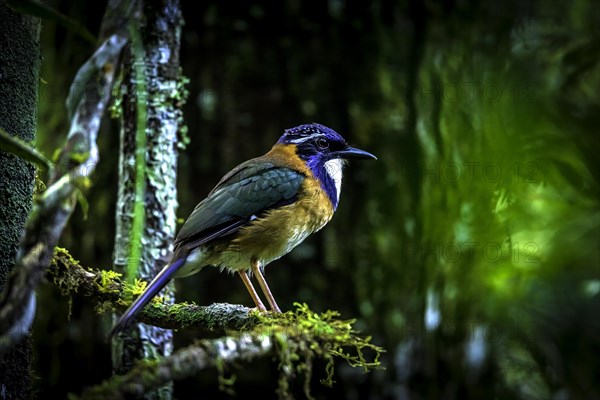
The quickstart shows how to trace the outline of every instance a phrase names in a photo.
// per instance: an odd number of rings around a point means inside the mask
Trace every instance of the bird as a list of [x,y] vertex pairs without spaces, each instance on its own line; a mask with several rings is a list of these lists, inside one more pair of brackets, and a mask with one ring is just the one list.
[[290,252],[310,235],[320,230],[331,220],[339,204],[343,169],[348,159],[377,159],[372,153],[348,145],[345,139],[332,129],[318,123],[309,123],[286,129],[268,153],[242,163],[223,176],[206,198],[198,203],[179,231],[174,241],[171,259],[120,317],[109,333],[109,337],[123,330],[152,299],[171,279],[189,276],[210,265],[236,273],[240,276],[257,309],[261,311],[267,311],[250,279],[255,277],[272,311],[276,313],[281,312],[263,274],[266,265]]

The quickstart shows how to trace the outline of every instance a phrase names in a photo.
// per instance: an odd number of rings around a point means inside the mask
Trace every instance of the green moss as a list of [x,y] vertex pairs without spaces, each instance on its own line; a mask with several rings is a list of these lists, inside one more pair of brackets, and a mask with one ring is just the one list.
[[135,298],[142,294],[146,288],[147,282],[143,280],[137,278],[131,283],[121,282],[123,286],[121,300],[119,300],[119,304],[127,305]]
[[[321,314],[314,312],[305,304],[295,303],[295,310],[280,314],[257,314],[260,323],[249,331],[259,336],[264,335],[272,335],[276,340],[280,374],[278,393],[280,398],[292,397],[289,391],[289,382],[295,374],[302,374],[305,378],[304,387],[305,395],[311,399],[309,388],[313,370],[313,360],[319,358],[326,361],[325,376],[320,382],[325,385],[330,386],[334,383],[333,379],[335,360],[341,358],[353,367],[360,367],[366,372],[372,369],[381,367],[379,357],[385,350],[371,343],[371,337],[360,337],[353,328],[354,320],[341,320],[337,311],[328,311]],[[367,352],[373,353],[372,360],[368,361]]]
[[219,390],[231,396],[235,396],[236,394],[234,389],[234,385],[236,380],[236,376],[237,375],[233,374],[228,378],[225,377],[225,364],[221,359],[217,359],[215,364],[218,372],[218,384]]
[[115,306],[113,302],[109,301],[105,301],[103,302],[99,302],[95,305],[94,310],[97,314],[103,314],[109,311],[113,311],[115,310]]
[[[189,95],[189,90],[186,88],[190,81],[190,79],[183,75],[180,67],[179,72],[179,77],[176,88],[176,92],[171,97],[178,102],[185,103]],[[178,104],[179,106],[183,104]]]
[[110,115],[112,119],[120,119],[123,114],[123,94],[122,90],[123,90],[122,86],[123,72],[121,71],[116,78],[115,83],[112,89],[112,103],[109,108]]
[[34,198],[40,197],[39,196],[43,193],[44,193],[47,188],[47,187],[41,176],[40,178],[40,169],[38,166],[35,171],[35,175],[34,194]]
[[[85,162],[89,159],[90,155],[91,154],[87,151],[82,151],[84,152],[70,152],[69,155],[69,159],[77,164],[81,164]],[[79,142],[77,143],[78,145],[85,146]]]
[[[144,393],[140,392],[141,388],[151,386],[153,382],[157,381],[157,375],[159,372],[159,361],[156,359],[142,359],[137,361],[134,367],[137,373],[134,379],[126,375],[114,375],[111,379],[107,379],[99,385],[93,387],[84,392],[82,397],[92,399],[114,398],[116,394],[125,392],[135,398],[141,398]],[[68,398],[72,400],[79,398],[71,393]]]
[[[169,304],[169,316],[173,317],[177,320],[179,325],[183,327],[192,325],[195,321],[194,314],[189,312],[189,304],[185,302],[180,303]],[[154,305],[157,311],[161,309],[160,305],[166,304],[163,297],[157,297],[152,300],[151,305]]]
[[118,293],[119,291],[115,286],[115,279],[120,279],[121,274],[116,272],[112,270],[100,270],[100,282],[97,282],[98,290],[102,293]]
[[137,361],[136,366],[136,371],[139,372],[140,381],[144,382],[152,382],[156,381],[155,375],[156,375],[158,371],[159,361],[158,359],[142,359]]
[[[78,291],[79,283],[77,279],[73,274],[65,273],[66,274],[53,275],[53,283],[60,288],[63,295],[69,295],[70,293]],[[60,268],[59,264],[68,269],[71,265],[78,265],[79,261],[73,258],[67,250],[59,247],[54,247],[54,255],[51,261],[51,266],[56,269]]]
[[82,274],[90,272],[97,275],[91,283],[98,292],[110,296],[103,296],[106,300],[98,303],[95,309],[99,313],[103,313],[107,311],[116,309],[118,305],[125,306],[130,304],[132,299],[140,295],[145,289],[147,284],[145,281],[137,279],[131,284],[123,282],[121,274],[111,270],[94,270],[86,271],[79,265],[79,261],[73,258],[67,250],[59,247],[55,247],[54,252],[54,256],[51,261],[51,269],[58,271],[66,268],[65,272],[51,274],[54,284],[60,288],[63,295],[69,296],[73,293],[78,293],[81,289],[85,292],[92,289],[84,286],[90,285],[89,277],[82,277]]
[[[54,275],[53,281],[55,285],[61,288],[61,293],[66,296],[68,296],[68,319],[70,320],[72,313],[72,306],[73,300],[70,294],[78,291],[79,283],[74,275],[69,273],[60,275]],[[67,268],[72,265],[76,265],[79,261],[74,259],[66,249],[58,247],[54,247],[54,255],[51,262],[53,268],[57,268],[59,262]]]
[[[129,296],[133,291],[137,289],[123,282],[121,278],[122,274],[116,272],[112,270],[100,270],[98,277],[94,282],[98,291],[98,292],[118,296],[117,304],[126,305],[130,302],[131,297]],[[106,301],[102,302],[99,302],[95,309],[100,314],[108,310],[113,310],[116,308],[112,301]],[[119,296],[119,295],[122,290],[122,294]],[[127,299],[129,300],[123,300],[123,298]]]

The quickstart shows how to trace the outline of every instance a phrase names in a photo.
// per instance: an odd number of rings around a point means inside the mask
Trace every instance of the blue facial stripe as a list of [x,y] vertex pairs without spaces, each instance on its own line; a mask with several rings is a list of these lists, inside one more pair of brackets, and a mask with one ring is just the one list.
[[319,157],[312,157],[307,160],[307,165],[316,179],[318,179],[320,183],[322,188],[327,195],[332,205],[334,211],[337,209],[339,197],[337,191],[336,185],[334,181],[329,174],[328,174],[323,162]]
[[335,131],[325,126],[315,123],[302,125],[286,130],[277,143],[282,144],[291,144],[297,146],[297,154],[306,164],[315,178],[319,180],[322,188],[327,194],[334,210],[337,208],[339,195],[334,179],[330,176],[325,167],[325,163],[328,159],[327,154],[329,150],[323,150],[316,147],[314,143],[316,138],[323,138],[327,140],[332,148],[335,146],[340,147],[345,145],[345,140]]

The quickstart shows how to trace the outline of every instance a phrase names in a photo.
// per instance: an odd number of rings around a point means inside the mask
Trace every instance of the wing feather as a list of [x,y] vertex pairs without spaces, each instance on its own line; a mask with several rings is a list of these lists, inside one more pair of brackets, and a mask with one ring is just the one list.
[[233,233],[264,211],[290,203],[297,195],[300,186],[305,177],[300,173],[285,167],[281,167],[254,159],[246,162],[237,167],[225,176],[209,194],[206,199],[199,203],[180,230],[174,243],[177,251],[187,254],[194,248],[204,243]]

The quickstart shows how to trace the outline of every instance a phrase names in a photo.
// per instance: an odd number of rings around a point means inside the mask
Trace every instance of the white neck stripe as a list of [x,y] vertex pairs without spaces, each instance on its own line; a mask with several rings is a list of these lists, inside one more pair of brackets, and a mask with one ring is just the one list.
[[338,159],[332,159],[325,162],[324,166],[327,173],[331,178],[334,181],[336,192],[337,201],[339,202],[341,192],[342,178],[343,173],[342,168],[343,170],[343,164],[342,160]]

